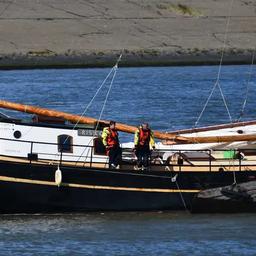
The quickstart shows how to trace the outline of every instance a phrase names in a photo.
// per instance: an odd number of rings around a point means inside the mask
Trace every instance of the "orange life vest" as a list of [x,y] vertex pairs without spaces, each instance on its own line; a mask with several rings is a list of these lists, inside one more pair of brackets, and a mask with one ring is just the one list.
[[107,138],[107,145],[110,147],[118,146],[119,145],[118,132],[115,130],[111,130],[113,129],[108,128],[109,134]]
[[150,141],[151,130],[150,129],[144,130],[141,128],[139,130],[139,142],[140,146],[148,146]]

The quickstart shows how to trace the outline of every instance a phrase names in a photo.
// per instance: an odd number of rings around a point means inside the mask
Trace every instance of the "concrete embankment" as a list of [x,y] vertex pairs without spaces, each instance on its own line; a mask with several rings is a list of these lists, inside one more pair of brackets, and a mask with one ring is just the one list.
[[256,19],[256,2],[243,0],[226,1],[214,0],[182,0],[178,1],[164,0],[150,0],[146,1],[128,0],[122,1],[116,0],[76,1],[48,0],[42,1],[24,0],[14,1],[9,0],[0,2],[0,31],[1,35],[0,52],[0,69],[17,68],[63,67],[87,67],[112,66],[122,51],[123,57],[120,65],[125,66],[193,65],[218,64],[220,60],[223,47],[225,41],[223,64],[238,64],[251,63],[252,55],[255,48],[256,33],[255,29]]

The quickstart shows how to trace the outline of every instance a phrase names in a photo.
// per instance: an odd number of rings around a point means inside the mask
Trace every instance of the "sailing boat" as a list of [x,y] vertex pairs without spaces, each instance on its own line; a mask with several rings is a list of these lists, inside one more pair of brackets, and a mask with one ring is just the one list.
[[[208,190],[228,186],[232,184],[243,184],[256,178],[256,121],[240,122],[222,125],[183,130],[167,133],[155,131],[155,137],[161,140],[157,145],[157,151],[152,154],[150,170],[139,171],[134,169],[136,159],[132,153],[132,144],[123,144],[123,159],[119,169],[112,170],[108,169],[108,160],[100,136],[101,131],[109,122],[92,118],[26,105],[5,101],[0,101],[0,107],[12,110],[33,114],[32,122],[26,122],[1,114],[0,119],[1,136],[0,141],[0,194],[1,200],[0,213],[72,212],[97,211],[173,210],[192,210],[198,196]],[[121,132],[134,133],[136,127],[117,122],[116,128]],[[238,201],[231,210],[238,209],[240,205]],[[206,203],[204,209],[208,208]]]
[[[215,126],[174,131],[165,133],[154,131],[155,137],[161,141],[157,143],[157,151],[152,153],[150,170],[139,171],[134,169],[136,159],[132,152],[133,143],[123,143],[123,157],[119,169],[109,170],[108,165],[108,159],[100,137],[101,131],[109,122],[88,117],[4,101],[0,101],[1,108],[33,114],[29,122],[0,114],[0,128],[1,132],[0,141],[0,213],[43,213],[100,211],[171,210],[195,210],[195,206],[205,212],[213,202],[230,211],[242,210],[242,206],[246,205],[246,210],[256,211],[253,196],[239,192],[238,186],[248,188],[244,184],[250,183],[250,193],[256,190],[253,185],[256,178],[256,121],[238,122]],[[115,126],[120,132],[134,133],[136,127],[119,123]],[[228,205],[220,203],[222,199],[232,202]],[[227,33],[230,18],[229,14],[226,31]],[[224,47],[226,41],[226,32],[224,42]],[[223,58],[223,48],[221,62]],[[215,85],[218,86],[218,80]]]
[[[32,114],[30,122],[0,114],[0,196],[1,200],[0,213],[40,213],[102,211],[168,210],[197,210],[206,211],[213,202],[212,197],[222,200],[231,201],[227,208],[222,205],[220,210],[241,211],[244,196],[240,196],[236,185],[247,187],[246,183],[250,182],[250,189],[255,187],[251,184],[256,177],[256,121],[236,122],[221,125],[166,132],[154,131],[155,137],[160,140],[156,145],[157,151],[152,153],[150,169],[142,171],[135,170],[136,158],[132,151],[133,143],[122,143],[122,160],[119,169],[109,169],[107,156],[100,136],[104,127],[108,125],[109,121],[52,110],[38,107],[0,100],[0,108]],[[127,124],[117,123],[116,127],[119,131],[127,133],[134,133],[137,128]],[[255,204],[253,200],[245,209],[255,211]],[[221,189],[232,185],[224,196]],[[249,193],[254,193],[255,189],[251,189]],[[117,63],[112,70],[116,71]],[[234,203],[234,192],[237,196]]]

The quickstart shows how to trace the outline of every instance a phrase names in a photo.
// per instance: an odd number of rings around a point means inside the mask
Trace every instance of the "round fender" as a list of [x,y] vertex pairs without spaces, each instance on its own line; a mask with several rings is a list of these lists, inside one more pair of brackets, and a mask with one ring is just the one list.
[[62,182],[62,173],[59,167],[58,168],[55,172],[55,182],[57,186],[60,186]]

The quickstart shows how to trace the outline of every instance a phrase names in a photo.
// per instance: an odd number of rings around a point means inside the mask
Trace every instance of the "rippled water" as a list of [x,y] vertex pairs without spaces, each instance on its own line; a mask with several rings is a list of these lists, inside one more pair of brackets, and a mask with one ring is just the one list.
[[0,241],[1,255],[255,255],[256,251],[255,238],[255,215],[192,215],[185,213],[114,213],[99,214],[69,215],[65,215],[9,216],[2,216],[0,223]]
[[[255,234],[255,215],[251,214],[223,215],[192,215],[184,212],[164,213],[102,213],[75,215],[26,215],[0,216],[0,255],[256,255]],[[176,67],[154,68],[125,68],[119,69],[103,113],[103,119],[113,119],[123,122],[136,125],[143,121],[149,121],[153,129],[169,130],[193,126],[216,80],[218,66],[209,67]],[[71,69],[69,70],[37,70],[15,71],[0,71],[0,94],[3,99],[81,114],[108,73],[110,69]],[[239,117],[247,86],[249,66],[227,66],[222,68],[220,83],[227,101],[233,121]],[[218,90],[216,90],[201,120],[200,125],[228,122],[229,119]],[[255,91],[256,93],[255,70],[254,69],[249,84],[249,94],[244,119],[252,119],[256,117]],[[107,83],[86,114],[98,118],[110,83]],[[123,136],[122,140],[131,140],[132,136]],[[11,115],[18,116],[18,112]]]
[[[107,119],[113,119],[134,125],[138,125],[142,121],[148,121],[153,129],[170,130],[193,126],[200,112],[216,81],[218,66],[205,67],[176,67],[142,68],[122,68],[118,70],[102,118]],[[69,70],[36,70],[14,71],[0,71],[0,94],[3,99],[76,113],[82,113],[111,69],[71,69]],[[224,66],[221,71],[220,84],[226,99],[233,121],[239,117],[244,99],[249,76],[250,66]],[[217,87],[201,120],[200,125],[228,122],[229,118]],[[244,119],[255,118],[256,73],[254,68],[249,84],[249,94]],[[85,114],[96,118],[100,115],[110,82],[110,78]]]

